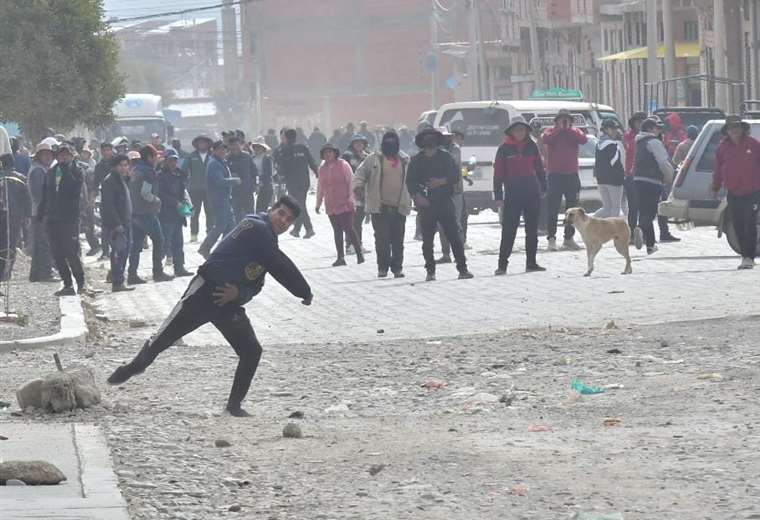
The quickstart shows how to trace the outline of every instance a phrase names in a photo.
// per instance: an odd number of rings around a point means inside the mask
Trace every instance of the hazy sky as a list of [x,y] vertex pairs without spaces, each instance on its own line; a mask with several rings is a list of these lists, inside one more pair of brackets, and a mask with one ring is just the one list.
[[[106,18],[123,18],[155,14],[171,11],[192,8],[208,6],[220,3],[219,0],[163,0],[159,2],[155,0],[105,0]],[[208,17],[218,15],[218,10],[209,10],[188,16],[193,17]]]

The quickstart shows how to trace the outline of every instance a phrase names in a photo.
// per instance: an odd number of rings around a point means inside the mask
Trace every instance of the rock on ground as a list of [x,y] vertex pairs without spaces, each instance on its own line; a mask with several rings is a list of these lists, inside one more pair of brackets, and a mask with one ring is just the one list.
[[17,480],[23,482],[28,485],[54,485],[66,480],[66,476],[53,464],[43,461],[6,461],[0,463],[0,482],[12,480]]

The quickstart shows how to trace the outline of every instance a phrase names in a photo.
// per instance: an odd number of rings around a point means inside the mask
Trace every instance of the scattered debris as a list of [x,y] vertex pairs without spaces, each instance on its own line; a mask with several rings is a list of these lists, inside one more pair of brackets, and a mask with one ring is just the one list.
[[304,418],[305,415],[303,411],[294,411],[287,417],[289,418],[296,419],[300,419]]
[[581,394],[586,395],[591,395],[603,393],[605,391],[604,388],[595,386],[588,386],[583,383],[578,379],[574,378],[571,382],[570,387],[574,390]]
[[619,328],[616,324],[614,320],[610,320],[605,326],[605,329],[608,330],[618,329]]
[[223,448],[230,447],[232,444],[228,441],[224,439],[216,439],[214,443],[215,447],[219,448]]
[[516,496],[527,496],[528,492],[529,489],[527,485],[523,484],[518,484],[511,489],[511,494],[512,494]]
[[143,328],[148,326],[148,323],[144,320],[134,319],[129,321],[129,327],[132,328]]
[[704,374],[699,374],[697,377],[698,380],[704,380],[719,381],[723,380],[723,376],[721,374],[715,373],[702,373]]
[[379,334],[383,334],[385,332],[384,329],[378,329],[377,332]]
[[541,432],[548,432],[552,431],[550,426],[546,425],[543,425],[538,424],[534,425],[530,425],[528,428],[528,432],[534,432],[532,433]]
[[345,403],[341,403],[339,404],[333,405],[325,409],[325,413],[341,413],[348,412],[349,410],[349,406]]
[[240,505],[234,504],[236,505],[233,505],[229,506],[228,511],[231,512],[240,512],[242,508]]
[[606,427],[613,427],[618,426],[622,423],[622,419],[618,418],[607,418],[603,421],[603,425]]
[[420,386],[427,389],[428,390],[439,390],[444,387],[446,383],[442,381],[435,379],[430,379]]
[[368,471],[371,476],[375,476],[376,475],[385,469],[386,465],[387,464],[374,464],[372,465],[371,465]]
[[620,349],[616,348],[613,348],[606,351],[609,354],[622,354],[622,352]]

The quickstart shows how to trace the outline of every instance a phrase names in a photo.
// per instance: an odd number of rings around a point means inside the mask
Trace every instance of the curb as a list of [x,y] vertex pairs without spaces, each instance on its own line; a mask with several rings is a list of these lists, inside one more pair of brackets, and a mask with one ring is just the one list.
[[83,344],[88,331],[80,296],[66,296],[59,298],[59,306],[61,315],[60,322],[60,331],[54,334],[40,337],[5,341],[0,341],[0,353],[9,352],[13,350],[28,350],[55,345],[68,345]]

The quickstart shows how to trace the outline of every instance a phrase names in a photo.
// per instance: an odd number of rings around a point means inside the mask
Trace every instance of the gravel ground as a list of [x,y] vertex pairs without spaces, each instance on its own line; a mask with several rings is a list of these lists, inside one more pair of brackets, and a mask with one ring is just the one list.
[[[19,315],[20,319],[17,323],[0,323],[0,340],[14,340],[31,338],[53,334],[60,330],[60,310],[57,297],[52,294],[60,288],[60,284],[56,282],[36,283],[29,282],[28,277],[30,262],[29,257],[20,253],[14,266],[13,278],[10,283],[10,311]],[[0,298],[0,311],[5,312],[5,296]],[[0,285],[0,292],[5,294],[6,287],[4,283]]]
[[[64,416],[4,417],[0,420],[56,420],[100,423],[108,436],[120,482],[134,519],[201,519],[234,518],[290,519],[502,519],[571,518],[577,512],[620,513],[625,520],[646,518],[691,519],[760,518],[758,407],[760,319],[732,319],[629,328],[537,330],[508,331],[504,334],[408,341],[269,346],[247,402],[252,419],[235,419],[221,414],[234,369],[234,355],[228,346],[170,348],[146,373],[122,387],[106,389],[104,406]],[[64,363],[83,362],[92,366],[101,380],[132,354],[149,330],[112,322],[94,324],[91,347],[60,349]],[[0,365],[0,400],[13,401],[13,391],[26,380],[54,370],[50,350],[5,354]],[[608,388],[602,395],[579,395],[569,389],[572,378]],[[282,431],[289,422],[298,423],[304,438],[283,438]],[[299,411],[304,418],[288,418]]]

